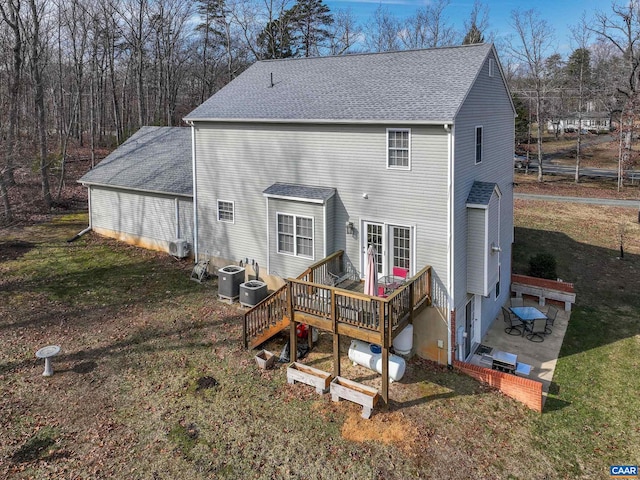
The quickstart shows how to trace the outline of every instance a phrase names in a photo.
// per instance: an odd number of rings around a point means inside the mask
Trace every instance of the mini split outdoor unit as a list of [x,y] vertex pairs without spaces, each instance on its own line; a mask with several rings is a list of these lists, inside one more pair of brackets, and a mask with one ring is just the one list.
[[189,247],[187,241],[184,239],[175,239],[169,242],[169,254],[175,257],[183,258],[187,256],[189,252]]

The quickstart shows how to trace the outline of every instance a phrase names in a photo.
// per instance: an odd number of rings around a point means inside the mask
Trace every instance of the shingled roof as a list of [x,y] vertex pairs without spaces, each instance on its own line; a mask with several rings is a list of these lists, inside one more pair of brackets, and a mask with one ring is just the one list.
[[81,184],[110,186],[141,191],[192,196],[193,188],[191,153],[191,129],[182,127],[158,127],[144,126],[79,180]]
[[488,182],[474,181],[467,198],[466,202],[467,206],[485,206],[489,205],[492,196],[495,190],[499,188],[497,184],[492,182]]
[[190,121],[272,121],[321,122],[326,121],[367,122],[414,121],[438,123],[452,122],[492,48],[491,43],[461,46],[383,53],[262,61],[256,63],[184,118]]

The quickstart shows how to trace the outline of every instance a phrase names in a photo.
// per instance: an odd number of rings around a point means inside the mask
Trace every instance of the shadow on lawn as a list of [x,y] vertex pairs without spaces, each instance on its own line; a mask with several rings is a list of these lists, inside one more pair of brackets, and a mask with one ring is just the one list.
[[[209,349],[221,346],[227,347],[240,343],[241,330],[239,321],[240,315],[229,315],[220,317],[210,321],[194,321],[186,322],[178,328],[166,329],[147,327],[140,328],[130,333],[126,338],[97,347],[66,353],[62,344],[62,353],[54,359],[55,364],[62,364],[66,362],[74,365],[69,368],[57,368],[55,373],[73,372],[79,374],[85,374],[91,372],[98,366],[100,359],[107,357],[126,357],[134,353],[200,349],[205,348]],[[196,333],[217,326],[225,327],[229,333],[218,340],[213,341],[209,340],[193,341],[185,340],[191,337],[196,338]],[[30,367],[40,361],[34,358],[0,364],[0,374],[26,367]],[[158,340],[166,340],[159,344]]]
[[640,289],[640,277],[636,274],[640,266],[640,255],[625,253],[621,260],[619,251],[577,242],[563,233],[558,232],[517,227],[515,231],[515,241],[513,249],[513,273],[528,274],[529,259],[541,252],[552,252],[557,262],[557,275],[566,281],[574,283],[576,294],[576,304],[572,310],[571,317],[559,356],[568,356],[600,347],[640,334],[640,322],[638,315],[640,308],[640,298],[637,294]]

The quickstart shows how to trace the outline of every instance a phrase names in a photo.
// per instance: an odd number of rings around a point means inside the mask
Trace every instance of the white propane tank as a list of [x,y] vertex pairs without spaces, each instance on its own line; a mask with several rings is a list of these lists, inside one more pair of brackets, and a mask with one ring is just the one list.
[[411,352],[413,345],[413,324],[408,324],[396,337],[393,341],[393,345],[395,352],[401,355],[407,355]]
[[[382,374],[382,355],[380,351],[380,347],[358,340],[352,340],[348,354],[350,360],[355,363],[375,371]],[[397,355],[389,354],[389,381],[398,381],[403,377],[406,366],[405,360]]]

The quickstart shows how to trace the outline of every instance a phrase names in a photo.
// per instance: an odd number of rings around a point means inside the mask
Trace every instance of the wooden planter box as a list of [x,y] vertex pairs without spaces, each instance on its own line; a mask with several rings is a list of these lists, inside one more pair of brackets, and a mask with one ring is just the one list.
[[315,387],[318,394],[327,393],[332,377],[333,376],[329,373],[301,363],[295,362],[288,366],[287,371],[287,382],[293,385],[296,381]]
[[275,355],[271,352],[266,350],[262,350],[256,354],[255,357],[256,362],[259,368],[264,369],[268,369],[272,367],[275,361]]
[[340,377],[335,377],[330,385],[330,391],[332,396],[332,400],[337,402],[341,399],[345,399],[363,406],[362,417],[366,419],[370,418],[372,411],[376,404],[379,398],[378,390],[374,388]]

